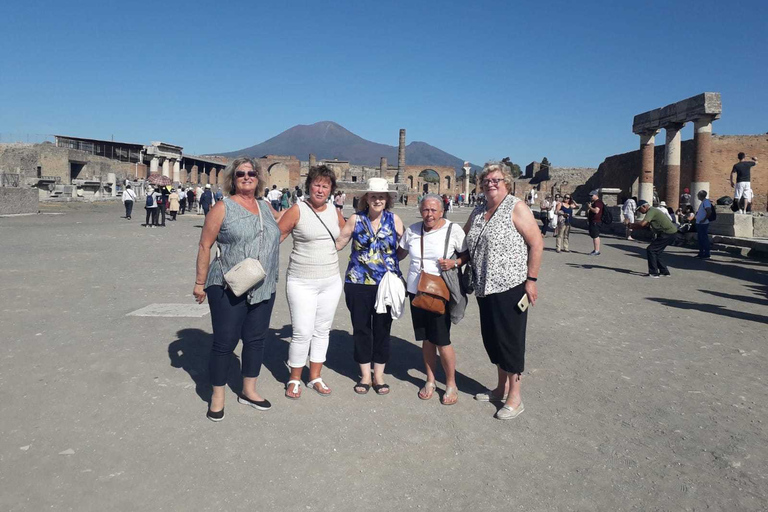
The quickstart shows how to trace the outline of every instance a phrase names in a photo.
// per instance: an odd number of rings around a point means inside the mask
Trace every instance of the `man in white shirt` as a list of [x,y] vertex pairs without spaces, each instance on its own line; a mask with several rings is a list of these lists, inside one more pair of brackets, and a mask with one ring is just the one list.
[[268,192],[267,198],[270,202],[275,211],[280,211],[280,205],[282,196],[282,192],[278,189],[276,185],[272,185],[272,189]]

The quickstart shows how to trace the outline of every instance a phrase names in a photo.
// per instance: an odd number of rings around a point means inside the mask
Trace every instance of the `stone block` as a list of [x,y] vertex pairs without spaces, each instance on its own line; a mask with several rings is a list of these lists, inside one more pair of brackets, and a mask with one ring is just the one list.
[[4,187],[0,187],[0,215],[38,213],[39,191],[35,188]]
[[768,217],[759,216],[761,217],[753,217],[753,238],[768,238]]
[[753,219],[752,215],[746,215],[736,214],[733,217],[734,221],[733,225],[734,229],[734,234],[733,236],[741,238],[753,238]]

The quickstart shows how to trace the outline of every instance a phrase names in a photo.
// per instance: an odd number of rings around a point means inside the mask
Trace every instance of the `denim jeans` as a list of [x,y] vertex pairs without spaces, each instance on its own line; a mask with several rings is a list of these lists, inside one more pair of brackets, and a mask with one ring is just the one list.
[[707,223],[705,224],[697,224],[696,226],[699,248],[698,257],[710,257],[710,241],[708,235],[709,224]]

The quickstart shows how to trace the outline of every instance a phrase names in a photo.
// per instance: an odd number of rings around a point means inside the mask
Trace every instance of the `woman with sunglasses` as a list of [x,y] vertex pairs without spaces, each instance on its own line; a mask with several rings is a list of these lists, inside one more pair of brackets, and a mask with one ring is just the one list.
[[301,396],[302,373],[308,358],[310,363],[308,387],[324,397],[330,396],[331,390],[321,378],[321,371],[326,359],[330,331],[342,290],[336,241],[345,223],[340,211],[327,201],[336,188],[336,177],[334,171],[325,164],[309,168],[305,184],[306,200],[298,202],[285,211],[279,223],[281,234],[281,242],[290,234],[293,240],[293,247],[288,265],[286,290],[292,326],[292,336],[289,349],[288,363],[290,374],[285,393],[285,397],[296,400]]
[[557,203],[555,213],[557,215],[558,223],[556,245],[556,252],[559,253],[562,251],[569,252],[569,237],[573,214],[574,210],[578,210],[580,205],[574,202],[570,194],[565,194],[562,201]]
[[486,198],[486,204],[475,208],[465,226],[466,239],[480,316],[481,335],[488,356],[497,369],[498,382],[495,388],[476,395],[475,400],[505,402],[494,417],[501,420],[513,419],[523,412],[520,380],[524,365],[527,313],[527,304],[533,305],[537,298],[537,282],[544,242],[535,219],[529,207],[521,200],[511,194],[513,179],[508,167],[502,163],[492,162],[486,164],[478,179]]
[[[206,217],[199,244],[196,279],[193,294],[200,305],[208,296],[213,332],[213,344],[210,355],[209,370],[213,390],[207,416],[211,421],[220,421],[224,418],[225,386],[232,354],[239,340],[243,340],[242,356],[242,392],[237,399],[239,403],[261,410],[268,410],[272,405],[257,392],[256,385],[262,364],[265,340],[268,332],[278,277],[280,231],[277,222],[279,215],[266,201],[256,199],[264,185],[260,168],[254,159],[242,157],[236,159],[224,169],[223,187],[229,196],[216,203]],[[266,274],[266,278],[238,298],[226,286],[223,275],[246,258],[254,258],[260,262]],[[210,265],[210,250],[215,241],[220,252]]]

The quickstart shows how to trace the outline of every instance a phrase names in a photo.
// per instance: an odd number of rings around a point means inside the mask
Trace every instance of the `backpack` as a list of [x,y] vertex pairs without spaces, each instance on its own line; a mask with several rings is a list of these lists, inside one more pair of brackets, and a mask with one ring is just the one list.
[[296,192],[296,196],[298,197],[302,197],[303,193],[301,189],[297,189]]
[[153,207],[154,203],[154,200],[152,194],[148,194],[146,197],[146,201],[145,206],[149,208]]
[[608,208],[604,206],[603,209],[601,217],[601,222],[604,224],[612,224],[613,222],[613,218],[612,214]]
[[716,209],[715,204],[710,201],[711,208],[711,212],[707,220],[711,222],[715,221],[717,217]]

